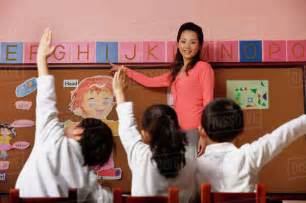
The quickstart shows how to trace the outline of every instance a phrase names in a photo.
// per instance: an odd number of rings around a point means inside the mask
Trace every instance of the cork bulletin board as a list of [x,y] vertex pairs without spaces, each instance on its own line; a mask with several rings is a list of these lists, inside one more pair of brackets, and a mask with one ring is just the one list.
[[[215,71],[215,97],[226,97],[226,80],[267,80],[269,84],[269,108],[244,110],[246,130],[236,141],[237,146],[252,141],[269,132],[283,123],[304,113],[304,83],[303,76],[305,68],[301,65],[273,65],[269,64],[265,66],[241,65],[236,64],[227,65],[213,64]],[[16,179],[31,151],[33,145],[35,128],[30,121],[35,121],[35,102],[36,90],[22,97],[16,97],[16,87],[37,75],[35,65],[1,65],[0,72],[0,91],[2,99],[0,101],[0,122],[11,124],[15,121],[23,120],[23,127],[16,127],[16,136],[12,136],[9,142],[9,146],[19,142],[31,144],[25,149],[13,148],[7,151],[7,157],[0,160],[9,162],[9,167],[5,170],[1,170],[0,192],[8,192],[9,188],[14,187]],[[298,193],[306,190],[306,138],[302,137],[291,145],[264,167],[260,175],[259,181],[266,184],[268,192],[283,192]],[[61,121],[69,120],[76,121],[81,120],[80,116],[75,115],[69,108],[71,97],[71,92],[76,87],[64,87],[64,81],[81,81],[85,78],[99,75],[110,76],[109,66],[96,64],[82,65],[69,64],[61,65],[52,64],[50,73],[55,76],[58,108]],[[167,88],[145,88],[130,80],[127,92],[127,99],[133,101],[136,118],[139,123],[143,110],[152,104],[161,103],[167,103]],[[100,184],[114,187],[121,187],[126,192],[130,192],[131,176],[127,163],[126,155],[118,137],[115,136],[116,146],[113,156],[115,167],[121,167],[123,177],[119,180],[100,180]],[[131,67],[149,76],[156,76],[167,71],[168,64],[146,65],[147,66],[136,65]],[[117,116],[114,106],[106,119],[117,121]]]

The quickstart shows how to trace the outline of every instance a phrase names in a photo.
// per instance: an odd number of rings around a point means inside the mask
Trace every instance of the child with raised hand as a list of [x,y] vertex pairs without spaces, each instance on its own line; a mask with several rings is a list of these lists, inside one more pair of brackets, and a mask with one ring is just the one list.
[[149,77],[126,67],[112,64],[112,71],[116,71],[120,69],[124,69],[128,77],[140,84],[146,87],[169,87],[173,98],[173,106],[177,114],[180,126],[186,133],[188,141],[188,155],[194,158],[204,152],[205,146],[205,142],[200,138],[199,140],[198,126],[200,126],[201,114],[203,108],[213,99],[214,87],[214,72],[209,63],[205,62],[201,60],[201,52],[204,40],[203,32],[201,27],[191,22],[187,22],[180,26],[177,36],[177,49],[175,57],[169,71],[159,76],[153,77]]
[[306,134],[306,116],[302,115],[284,124],[275,130],[261,137],[254,142],[245,144],[238,148],[232,142],[236,139],[243,130],[244,126],[243,117],[243,113],[239,105],[230,99],[220,98],[209,103],[203,112],[200,131],[201,136],[206,140],[207,146],[204,154],[197,159],[197,175],[198,189],[201,183],[207,183],[211,184],[212,191],[221,192],[251,192],[255,191],[255,185],[258,179],[258,174],[264,165],[266,164],[295,140]]
[[122,69],[115,73],[113,81],[113,88],[117,103],[117,110],[119,121],[119,135],[124,148],[127,154],[128,159],[128,163],[132,173],[132,183],[131,194],[134,196],[144,196],[167,195],[167,190],[169,186],[177,186],[180,190],[180,202],[184,203],[193,201],[195,188],[195,164],[190,157],[185,156],[185,146],[186,142],[185,133],[180,129],[175,111],[169,106],[161,104],[154,105],[146,109],[142,117],[142,129],[140,134],[137,128],[133,110],[133,102],[127,102],[125,98],[126,77]]
[[112,202],[112,194],[97,183],[95,174],[91,171],[91,166],[101,165],[107,162],[112,151],[113,145],[113,138],[112,133],[109,127],[98,119],[90,118],[85,119],[64,131],[63,125],[59,122],[58,115],[58,111],[56,107],[56,98],[54,82],[54,77],[48,73],[47,58],[53,53],[54,48],[51,44],[52,32],[47,28],[42,35],[38,49],[37,56],[38,77],[37,82],[35,142],[31,153],[22,170],[17,179],[16,186],[20,191],[20,197],[62,197],[68,195],[68,189],[75,188],[78,190],[78,200],[92,202]]

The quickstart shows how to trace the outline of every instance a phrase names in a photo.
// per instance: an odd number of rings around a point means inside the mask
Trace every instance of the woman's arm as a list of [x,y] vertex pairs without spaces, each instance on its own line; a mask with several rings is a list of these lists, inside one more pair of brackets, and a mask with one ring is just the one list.
[[167,87],[170,85],[171,77],[170,73],[165,73],[159,76],[151,77],[149,77],[145,75],[131,69],[127,68],[125,70],[128,77],[132,79],[138,83],[146,87]]
[[112,66],[111,71],[115,72],[121,69],[123,69],[128,77],[132,79],[138,83],[146,87],[167,87],[170,85],[171,77],[170,72],[162,74],[162,75],[154,77],[149,77],[143,74],[128,68],[124,66],[114,65],[116,64],[111,64]]

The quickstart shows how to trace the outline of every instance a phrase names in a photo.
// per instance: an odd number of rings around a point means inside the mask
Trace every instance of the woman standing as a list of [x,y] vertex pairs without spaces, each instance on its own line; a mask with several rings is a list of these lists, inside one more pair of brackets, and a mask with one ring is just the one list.
[[173,98],[173,105],[178,117],[179,123],[182,129],[186,131],[189,145],[187,150],[191,156],[195,158],[197,154],[200,155],[204,152],[205,144],[204,140],[200,139],[197,128],[200,126],[201,114],[205,106],[213,99],[214,85],[214,74],[213,70],[209,64],[201,60],[201,53],[203,42],[203,33],[201,27],[191,22],[188,22],[181,25],[178,32],[177,39],[177,47],[178,47],[174,61],[169,72],[156,77],[148,77],[124,66],[112,65],[112,72],[122,68],[124,69],[128,77],[146,87],[170,87]]

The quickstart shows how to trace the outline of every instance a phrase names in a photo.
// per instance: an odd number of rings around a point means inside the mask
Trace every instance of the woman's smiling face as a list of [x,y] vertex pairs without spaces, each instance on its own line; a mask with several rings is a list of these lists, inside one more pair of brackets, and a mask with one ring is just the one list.
[[201,46],[200,46],[198,37],[196,32],[190,30],[187,30],[183,31],[178,42],[178,47],[180,52],[183,57],[184,61],[184,63],[189,63],[192,59],[199,51]]

